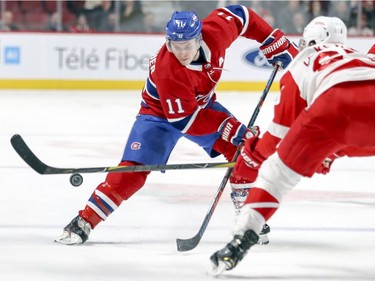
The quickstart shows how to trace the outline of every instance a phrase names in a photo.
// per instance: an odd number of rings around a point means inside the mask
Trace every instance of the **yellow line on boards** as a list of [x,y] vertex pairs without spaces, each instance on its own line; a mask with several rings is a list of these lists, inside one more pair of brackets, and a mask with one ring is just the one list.
[[[220,82],[217,88],[219,92],[220,91],[263,91],[266,86],[266,81],[249,82],[237,81],[236,82],[230,81],[226,81],[224,82]],[[275,81],[271,86],[270,91],[279,91],[279,82]]]
[[[110,80],[0,80],[0,89],[44,89],[67,90],[142,90],[145,82],[138,80],[132,81]],[[261,91],[265,89],[266,81],[247,82],[243,81],[223,81],[218,84],[217,91]],[[270,91],[278,91],[279,87],[279,83],[275,81],[271,87]]]

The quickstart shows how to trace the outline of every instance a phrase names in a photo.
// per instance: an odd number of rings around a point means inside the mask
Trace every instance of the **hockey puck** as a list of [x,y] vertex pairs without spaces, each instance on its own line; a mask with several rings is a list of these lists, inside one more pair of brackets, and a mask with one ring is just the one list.
[[76,187],[80,186],[83,182],[83,177],[79,174],[72,174],[70,177],[70,181],[71,185],[75,186]]

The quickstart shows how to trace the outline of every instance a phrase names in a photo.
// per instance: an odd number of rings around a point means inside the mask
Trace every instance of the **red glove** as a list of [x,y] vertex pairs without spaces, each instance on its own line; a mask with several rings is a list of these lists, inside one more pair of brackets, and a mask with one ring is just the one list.
[[[256,151],[254,149],[259,139],[258,137],[254,137],[247,140],[246,141],[244,146],[241,150],[241,152],[238,157],[230,178],[230,182],[232,186],[237,185],[244,185],[249,184],[254,182],[257,177],[259,169],[261,165],[265,158]],[[242,187],[246,189],[246,186]]]
[[221,138],[226,141],[238,146],[241,141],[254,137],[259,135],[259,127],[255,126],[248,128],[236,119],[233,117],[227,117],[221,125],[219,131],[220,134],[221,132]]
[[330,169],[332,165],[334,160],[338,158],[342,157],[345,155],[342,153],[338,152],[329,156],[322,162],[321,166],[317,169],[316,173],[322,174],[324,175],[330,172]]
[[298,47],[294,43],[289,41],[285,36],[283,32],[276,28],[264,41],[260,47],[260,49],[263,53],[269,63],[273,65],[277,62],[281,62],[283,68],[285,69],[292,60],[298,53]]

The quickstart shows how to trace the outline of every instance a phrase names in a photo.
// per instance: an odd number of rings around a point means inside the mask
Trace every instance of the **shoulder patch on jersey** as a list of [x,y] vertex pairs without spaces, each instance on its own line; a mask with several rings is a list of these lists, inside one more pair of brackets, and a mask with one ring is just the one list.
[[132,150],[139,150],[141,147],[141,143],[137,142],[133,142],[130,146]]

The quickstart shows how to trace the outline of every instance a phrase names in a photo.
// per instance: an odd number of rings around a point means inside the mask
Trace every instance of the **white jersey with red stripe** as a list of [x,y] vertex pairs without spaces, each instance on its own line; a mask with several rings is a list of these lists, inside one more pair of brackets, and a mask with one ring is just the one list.
[[267,131],[275,137],[282,139],[286,134],[293,123],[303,109],[308,107],[323,93],[335,85],[345,82],[371,80],[375,80],[375,61],[368,57],[367,55],[342,45],[332,44],[322,44],[313,46],[305,49],[298,54],[286,70],[285,74],[280,78],[280,87],[281,93],[279,102],[275,107],[275,113],[273,121]]

